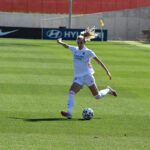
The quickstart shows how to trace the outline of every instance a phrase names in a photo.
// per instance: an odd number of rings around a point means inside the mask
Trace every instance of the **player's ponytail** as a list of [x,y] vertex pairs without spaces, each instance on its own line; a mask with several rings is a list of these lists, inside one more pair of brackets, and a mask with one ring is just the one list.
[[95,33],[95,26],[91,28],[87,27],[84,31],[81,32],[81,36],[83,36],[85,40],[86,41],[84,42],[89,41],[92,39],[96,38],[98,34]]

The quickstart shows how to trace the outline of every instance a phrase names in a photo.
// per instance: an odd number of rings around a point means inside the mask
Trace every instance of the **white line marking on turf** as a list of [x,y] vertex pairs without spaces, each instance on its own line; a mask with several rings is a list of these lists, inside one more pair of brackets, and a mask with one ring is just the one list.
[[124,43],[128,44],[140,47],[149,48],[150,50],[150,44],[145,44],[140,42],[134,41],[111,41],[114,42]]

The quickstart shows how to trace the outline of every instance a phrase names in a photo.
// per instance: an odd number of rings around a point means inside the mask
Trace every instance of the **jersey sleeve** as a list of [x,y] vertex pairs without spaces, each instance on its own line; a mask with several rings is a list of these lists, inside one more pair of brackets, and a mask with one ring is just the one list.
[[73,54],[77,49],[75,46],[73,46],[69,45],[69,48]]
[[88,56],[89,58],[93,58],[97,56],[96,55],[92,50],[89,50]]

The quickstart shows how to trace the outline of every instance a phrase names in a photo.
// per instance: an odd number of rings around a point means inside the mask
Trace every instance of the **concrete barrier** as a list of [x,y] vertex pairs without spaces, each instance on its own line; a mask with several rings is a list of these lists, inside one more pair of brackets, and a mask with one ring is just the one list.
[[[105,27],[104,28],[108,30],[108,40],[119,40],[117,39],[124,40],[137,40],[143,38],[143,36],[142,31],[145,30],[150,29],[150,7],[146,7],[144,8],[132,9],[120,11],[108,12],[92,14],[80,15],[73,15],[72,18],[72,28],[86,28],[87,26],[91,26],[95,25],[98,29],[99,27],[99,21],[102,17],[105,23]],[[68,26],[68,15],[54,14],[35,14],[15,13],[0,13],[0,26],[29,27],[36,27],[57,28],[61,26],[69,27]]]

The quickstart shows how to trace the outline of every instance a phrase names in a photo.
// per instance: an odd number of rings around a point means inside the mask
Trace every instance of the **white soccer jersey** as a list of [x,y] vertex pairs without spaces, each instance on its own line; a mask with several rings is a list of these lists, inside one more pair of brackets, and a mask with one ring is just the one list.
[[74,77],[79,77],[90,74],[94,74],[94,70],[90,62],[90,59],[97,56],[96,55],[92,50],[91,50],[85,47],[81,50],[79,50],[79,48],[74,46],[70,46],[69,44],[69,49],[71,50],[73,54],[74,64]]

